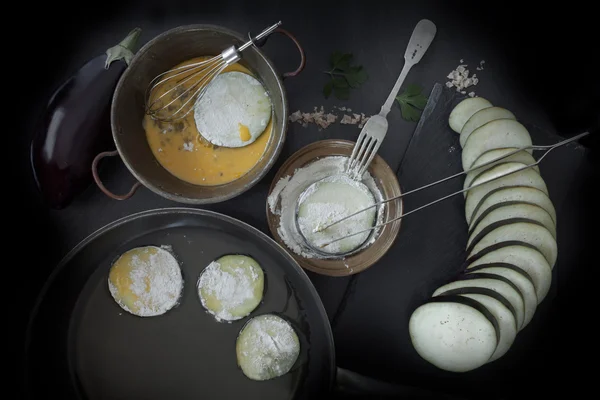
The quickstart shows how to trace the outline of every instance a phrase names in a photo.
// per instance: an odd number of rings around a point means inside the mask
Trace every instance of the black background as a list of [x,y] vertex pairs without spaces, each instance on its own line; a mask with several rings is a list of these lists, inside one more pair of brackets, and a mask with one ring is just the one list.
[[[16,275],[4,286],[15,311],[16,351],[22,348],[22,334],[32,302],[53,267],[70,248],[97,228],[117,218],[142,209],[176,205],[149,193],[137,194],[136,206],[110,202],[93,185],[65,211],[51,211],[39,199],[29,165],[28,149],[34,131],[31,129],[53,90],[87,60],[116,43],[135,25],[143,28],[141,43],[180,23],[216,23],[242,32],[259,29],[280,18],[307,50],[307,68],[299,79],[286,82],[291,111],[309,110],[314,106],[346,105],[371,114],[379,109],[402,66],[403,50],[414,25],[421,17],[433,20],[439,31],[429,53],[409,75],[407,83],[420,83],[429,91],[435,82],[444,82],[446,75],[462,58],[473,65],[485,58],[487,70],[480,73],[481,83],[475,90],[543,127],[567,136],[598,125],[600,119],[600,23],[594,9],[583,2],[544,3],[538,5],[513,1],[492,3],[412,1],[378,2],[133,1],[76,3],[17,4],[18,11],[5,14],[10,33],[4,38],[9,50],[3,59],[9,70],[3,79],[19,100],[4,110],[10,124],[3,140],[9,164],[5,168],[5,208],[11,246],[24,254],[23,257],[6,257],[6,268]],[[577,207],[567,213],[578,251],[568,263],[568,278],[559,281],[560,298],[557,296],[546,304],[545,335],[538,335],[527,366],[514,384],[513,398],[526,393],[541,395],[569,387],[571,397],[590,384],[582,358],[597,340],[589,319],[586,282],[599,263],[592,258],[593,183],[598,182],[595,143],[587,140],[586,168],[581,168],[576,193],[569,203]],[[208,208],[234,216],[266,232],[264,202],[267,188],[275,171],[290,153],[313,141],[332,137],[354,139],[359,131],[318,130],[292,124],[283,154],[269,175],[245,196],[243,209],[234,200]],[[333,50],[352,51],[370,74],[369,83],[344,104],[334,100],[325,101],[320,93],[324,78],[320,73]],[[334,332],[349,344],[354,331],[334,331],[348,287],[357,288],[356,279],[322,279],[311,275],[333,320]],[[397,111],[390,115],[390,126],[398,127],[380,153],[394,169],[399,163],[415,125],[402,120]],[[369,349],[357,347],[350,352],[338,353],[347,368],[411,385],[401,376],[389,377],[394,362],[387,359],[367,367],[361,363]],[[272,38],[264,49],[281,71],[295,68],[297,56],[283,38]],[[117,162],[109,164],[105,170],[109,187],[124,192],[132,181],[124,167]]]

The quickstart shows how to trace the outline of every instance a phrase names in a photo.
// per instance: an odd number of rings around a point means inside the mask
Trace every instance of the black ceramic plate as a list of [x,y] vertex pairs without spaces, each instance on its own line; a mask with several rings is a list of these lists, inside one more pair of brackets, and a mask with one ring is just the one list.
[[[34,398],[57,393],[63,398],[112,399],[223,399],[231,398],[263,399],[314,398],[316,394],[329,389],[333,381],[334,355],[332,335],[327,317],[317,294],[305,273],[283,249],[264,234],[241,222],[223,215],[203,210],[176,208],[142,212],[114,222],[94,233],[69,253],[54,272],[39,298],[28,329],[27,378]],[[291,322],[300,337],[302,350],[298,361],[288,374],[268,381],[258,382],[246,378],[237,365],[235,343],[238,333],[249,317],[227,324],[218,322],[202,308],[195,286],[200,273],[212,260],[229,253],[251,254],[265,270],[266,284],[263,301],[250,316],[274,312]],[[116,304],[109,293],[107,283],[108,272],[113,260],[128,249],[144,245],[170,245],[181,266],[185,283],[179,305],[162,316],[142,318],[127,313]]]

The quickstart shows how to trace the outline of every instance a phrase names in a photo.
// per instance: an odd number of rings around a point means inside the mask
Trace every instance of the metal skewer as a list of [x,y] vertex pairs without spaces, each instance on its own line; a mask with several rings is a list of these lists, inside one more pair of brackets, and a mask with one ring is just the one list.
[[325,226],[315,230],[315,232],[319,232],[377,206],[399,199],[422,190],[455,178],[462,175],[489,165],[524,150],[547,150],[536,162],[522,167],[516,170],[497,176],[493,178],[453,193],[433,201],[385,222],[363,230],[330,241],[320,246],[322,248],[347,238],[377,229],[437,203],[480,186],[484,184],[538,165],[543,159],[547,155],[553,150],[566,144],[581,138],[589,134],[589,132],[585,132],[552,145],[533,145],[520,148],[481,165],[458,173],[394,197],[375,203],[372,205],[331,223]]

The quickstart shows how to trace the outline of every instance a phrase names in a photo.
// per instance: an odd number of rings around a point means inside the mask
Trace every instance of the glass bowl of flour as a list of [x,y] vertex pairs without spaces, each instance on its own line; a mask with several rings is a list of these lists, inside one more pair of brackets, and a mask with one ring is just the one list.
[[[365,236],[357,246],[345,255],[315,251],[314,247],[307,244],[305,239],[299,231],[296,216],[298,198],[308,187],[321,180],[343,174],[347,160],[352,151],[355,142],[333,139],[315,142],[297,151],[285,162],[277,173],[272,183],[267,201],[267,217],[272,236],[287,249],[303,268],[322,274],[332,276],[347,276],[363,271],[378,261],[390,248],[398,234],[400,227],[400,220],[374,230]],[[402,194],[394,172],[381,157],[376,156],[363,177],[362,183],[368,188],[376,202]],[[373,224],[377,224],[402,215],[402,201],[396,201],[375,207]]]

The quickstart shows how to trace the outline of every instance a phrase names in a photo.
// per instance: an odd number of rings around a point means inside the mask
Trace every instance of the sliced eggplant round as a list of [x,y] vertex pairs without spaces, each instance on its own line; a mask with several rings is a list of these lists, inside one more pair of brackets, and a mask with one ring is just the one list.
[[504,242],[518,241],[527,243],[533,246],[543,254],[551,267],[555,265],[558,250],[556,241],[550,232],[543,225],[536,221],[522,218],[516,218],[489,225],[484,229],[472,240],[471,244],[467,249],[468,259],[486,248]]
[[536,291],[536,296],[539,304],[545,297],[550,289],[552,278],[552,270],[549,264],[545,258],[539,251],[529,244],[518,242],[496,245],[483,250],[467,260],[468,265],[467,270],[495,264],[501,264],[512,265],[518,268],[527,274],[531,278]]
[[525,309],[523,297],[514,284],[505,278],[497,275],[480,273],[478,274],[468,274],[464,275],[458,280],[449,283],[440,287],[433,293],[432,297],[440,296],[449,291],[461,288],[471,287],[480,288],[486,288],[495,291],[505,298],[512,306],[517,319],[518,329],[522,328],[524,321]]
[[468,98],[462,101],[454,107],[449,116],[449,127],[455,132],[460,134],[465,124],[471,117],[474,114],[480,110],[485,108],[492,107],[492,104],[486,99],[479,97],[474,97],[472,98]]
[[470,273],[483,273],[497,275],[501,276],[511,281],[520,291],[524,301],[525,312],[523,328],[531,321],[537,307],[538,302],[536,292],[531,278],[524,272],[516,267],[511,266],[507,264],[492,264],[488,265],[482,265],[478,267],[469,269],[465,272]]
[[[508,186],[497,188],[486,194],[474,208],[471,212],[467,209],[467,217],[471,214],[470,223],[471,228],[482,214],[486,212],[489,208],[493,207],[501,203],[515,201],[528,203],[537,205],[548,212],[556,225],[557,220],[555,208],[552,202],[546,193],[539,189],[533,187],[521,186]],[[472,208],[472,201],[468,206]]]
[[242,328],[236,341],[236,352],[238,365],[245,376],[256,381],[263,381],[276,378],[286,374],[292,369],[300,354],[301,346],[298,336],[291,324],[284,319],[274,314],[263,314],[250,319]]
[[495,318],[498,324],[499,330],[499,334],[498,345],[494,353],[488,362],[494,361],[502,356],[508,351],[515,339],[518,329],[517,321],[511,304],[502,296],[493,290],[484,288],[471,287],[457,289],[446,292],[442,297],[450,295],[458,295],[470,298],[476,301],[486,308]]
[[488,362],[497,349],[500,332],[499,324],[493,314],[480,303],[470,298],[459,296],[444,296],[431,299],[413,312],[409,321],[409,334],[414,348],[421,357],[430,363],[443,370],[454,372],[466,372],[477,368]]
[[469,238],[466,246],[469,247],[475,237],[488,226],[498,222],[516,218],[527,218],[538,222],[548,229],[554,238],[556,238],[556,227],[549,213],[537,205],[519,202],[504,202],[488,208],[477,220],[473,222],[472,226],[469,231]]
[[[541,176],[536,172],[529,168],[503,176],[525,166],[524,164],[512,162],[498,165],[486,171],[474,180],[472,186],[482,184],[470,190],[465,203],[465,214],[467,222],[470,226],[472,216],[475,209],[479,203],[487,194],[496,189],[509,186],[527,186],[536,188],[542,191],[547,195],[548,193],[547,187]],[[499,176],[503,177],[492,180]]]
[[[509,119],[497,119],[486,124],[473,131],[465,143],[462,153],[462,165],[464,170],[470,169],[477,158],[487,151],[494,149],[511,147],[520,148],[532,145],[531,138],[527,130],[522,124],[515,120]],[[532,149],[528,149],[527,152],[532,153]]]
[[[467,189],[480,174],[490,169],[496,165],[511,162],[518,162],[526,165],[530,165],[536,162],[532,155],[525,151],[521,151],[480,168],[474,169],[467,173],[463,186],[463,189]],[[472,168],[482,165],[517,150],[514,148],[503,148],[501,149],[496,149],[485,152],[475,161]],[[539,173],[539,168],[537,165],[530,168]],[[467,191],[462,194],[466,197],[469,192]]]
[[473,114],[464,125],[460,133],[460,144],[463,148],[467,139],[473,131],[489,122],[499,119],[511,119],[516,120],[516,118],[512,112],[500,107],[488,107],[480,110]]

